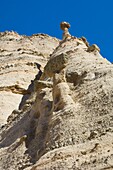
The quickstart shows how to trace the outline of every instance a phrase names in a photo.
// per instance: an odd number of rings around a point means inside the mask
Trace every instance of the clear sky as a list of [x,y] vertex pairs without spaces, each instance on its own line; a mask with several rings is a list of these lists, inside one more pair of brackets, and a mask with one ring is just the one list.
[[71,24],[70,33],[74,36],[80,37],[85,35],[90,44],[96,44],[100,47],[102,56],[113,62],[113,0],[54,0],[1,0],[0,5],[1,5],[0,14],[0,32],[8,30],[13,30],[21,34],[31,35],[37,33],[45,33],[50,35],[61,39],[62,33],[60,29],[59,25],[61,21],[66,21]]

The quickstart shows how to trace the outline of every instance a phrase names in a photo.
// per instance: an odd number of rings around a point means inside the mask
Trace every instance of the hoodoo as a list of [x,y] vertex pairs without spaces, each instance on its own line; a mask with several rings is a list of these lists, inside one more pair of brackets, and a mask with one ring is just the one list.
[[113,67],[111,63],[101,56],[99,48],[97,45],[90,46],[85,37],[78,38],[70,35],[68,31],[70,24],[66,22],[62,22],[60,26],[63,31],[63,40],[60,41],[57,39],[44,34],[37,34],[29,37],[25,36],[21,36],[16,33],[8,32],[0,34],[0,103],[1,115],[0,120],[1,124],[0,135],[0,166],[1,170],[75,170],[112,170],[113,168]]

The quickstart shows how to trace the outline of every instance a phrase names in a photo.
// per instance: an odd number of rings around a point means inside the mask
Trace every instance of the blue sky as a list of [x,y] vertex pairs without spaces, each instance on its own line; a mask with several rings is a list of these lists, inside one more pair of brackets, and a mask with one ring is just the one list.
[[71,24],[70,33],[74,36],[80,37],[85,35],[90,44],[96,44],[100,47],[102,56],[113,62],[113,0],[92,0],[94,1],[88,0],[55,0],[57,1],[49,0],[1,0],[0,19],[0,32],[8,30],[13,30],[21,34],[31,35],[35,33],[45,33],[50,35],[61,39],[62,35],[62,31],[60,29],[59,25],[61,21],[67,21]]

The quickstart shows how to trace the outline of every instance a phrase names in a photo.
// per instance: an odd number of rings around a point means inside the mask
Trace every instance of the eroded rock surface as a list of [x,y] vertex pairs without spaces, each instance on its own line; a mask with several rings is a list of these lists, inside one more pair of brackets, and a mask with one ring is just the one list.
[[[29,170],[51,170],[55,169],[68,170],[96,170],[113,169],[113,67],[111,63],[101,56],[97,48],[89,50],[90,48],[82,38],[71,37],[68,39],[61,41],[58,45],[58,40],[52,38],[44,35],[44,41],[50,41],[51,43],[50,47],[57,45],[56,49],[52,52],[50,59],[43,62],[43,72],[39,78],[34,80],[33,86],[33,90],[31,90],[29,96],[22,106],[20,110],[16,110],[8,117],[7,124],[1,128],[1,138],[0,142],[1,146],[0,153],[0,167],[4,170],[18,170],[22,169]],[[23,91],[27,93],[26,88],[20,86],[18,91],[19,95]],[[15,93],[15,89],[11,90],[12,86],[9,84],[10,93]],[[37,63],[42,64],[37,56]],[[30,74],[30,68],[27,73]],[[3,89],[7,89],[5,85]]]
[[38,65],[41,65],[41,69],[42,71],[46,63],[50,54],[51,54],[58,44],[60,42],[56,39],[44,34],[37,34],[27,37],[29,36],[24,36],[20,35],[15,32],[11,31],[13,32],[6,32],[0,33],[0,86],[0,113],[1,117],[0,118],[0,124],[6,123],[7,116],[11,114],[11,113],[14,109],[18,109],[18,107],[21,109],[24,103],[24,102],[30,95],[33,90],[33,83],[34,79],[39,79],[40,75],[39,68],[38,70]]

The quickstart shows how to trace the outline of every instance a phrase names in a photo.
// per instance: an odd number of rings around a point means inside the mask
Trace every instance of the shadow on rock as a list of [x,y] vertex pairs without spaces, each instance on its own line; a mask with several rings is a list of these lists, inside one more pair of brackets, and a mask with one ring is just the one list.
[[28,94],[23,95],[22,99],[19,106],[19,110],[21,110],[25,103],[28,98],[29,100],[29,98],[31,94],[34,90],[34,82],[35,80],[39,80],[42,74],[41,68],[40,70],[41,65],[37,63],[34,64],[37,66],[38,70],[39,70],[37,75],[36,75],[34,80],[31,80],[31,84],[29,85],[27,91],[30,93]]

